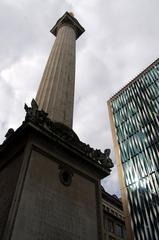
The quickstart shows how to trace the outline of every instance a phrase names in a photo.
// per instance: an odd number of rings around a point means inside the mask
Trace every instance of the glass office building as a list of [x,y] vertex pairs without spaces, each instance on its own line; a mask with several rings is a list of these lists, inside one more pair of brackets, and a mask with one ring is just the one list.
[[159,59],[158,59],[110,99],[108,102],[109,113],[115,150],[122,196],[126,219],[126,224],[128,231],[129,239],[142,240],[155,240],[159,239]]

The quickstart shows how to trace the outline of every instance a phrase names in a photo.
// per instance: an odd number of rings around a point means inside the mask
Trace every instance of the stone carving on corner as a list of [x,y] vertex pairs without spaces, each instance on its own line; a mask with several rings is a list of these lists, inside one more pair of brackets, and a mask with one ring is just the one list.
[[114,165],[112,161],[109,156],[110,156],[111,151],[109,150],[111,149],[105,149],[103,154],[101,154],[99,158],[99,162],[104,166],[108,168],[112,168]]
[[30,122],[39,127],[43,130],[46,131],[51,134],[55,135],[61,139],[64,143],[72,147],[76,148],[76,149],[92,159],[97,164],[104,168],[109,169],[113,167],[114,165],[111,159],[110,158],[110,149],[105,149],[104,153],[100,151],[102,150],[97,149],[93,149],[91,146],[80,141],[76,133],[70,128],[62,123],[58,122],[54,122],[52,121],[48,118],[48,114],[42,110],[38,110],[38,106],[35,100],[33,99],[31,103],[31,107],[29,107],[25,104],[26,115],[25,120],[23,123],[24,124],[28,122]]
[[14,133],[14,129],[12,128],[10,128],[5,135],[6,139],[7,139]]
[[24,108],[26,112],[25,121],[25,122],[29,122],[27,121],[31,122],[39,124],[37,125],[42,125],[46,122],[48,114],[42,110],[38,110],[38,106],[35,100],[33,99],[31,102],[31,107],[28,107],[25,103]]
[[1,145],[0,144],[0,149],[2,147],[3,143],[5,143],[14,133],[15,132],[13,128],[9,128],[6,134],[5,135],[5,139]]

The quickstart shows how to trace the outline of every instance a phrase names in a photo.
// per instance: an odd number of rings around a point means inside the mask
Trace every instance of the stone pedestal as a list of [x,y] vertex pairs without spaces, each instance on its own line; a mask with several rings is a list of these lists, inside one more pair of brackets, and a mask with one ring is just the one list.
[[86,240],[103,240],[102,231],[101,190],[100,183],[100,179],[108,175],[112,166],[111,160],[106,155],[99,150],[94,150],[88,145],[82,143],[72,129],[60,123],[53,123],[43,111],[39,111],[35,102],[33,100],[31,109],[25,106],[27,113],[25,121],[19,129],[15,132],[8,134],[6,140],[0,148],[0,156],[1,160],[0,167],[0,193],[0,210],[2,213],[0,219],[0,239],[5,240],[64,240],[75,240],[79,239]]

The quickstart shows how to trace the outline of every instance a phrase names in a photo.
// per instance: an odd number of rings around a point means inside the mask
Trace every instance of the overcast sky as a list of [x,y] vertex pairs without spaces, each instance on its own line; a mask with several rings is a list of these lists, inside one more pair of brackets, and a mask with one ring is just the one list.
[[[24,119],[25,113],[23,109],[25,101],[29,105],[31,100],[35,96],[41,77],[55,37],[49,32],[57,20],[67,11],[73,11],[76,17],[86,31],[77,41],[76,72],[76,85],[75,100],[74,123],[74,129],[82,141],[89,144],[95,148],[99,148],[103,150],[110,147],[112,151],[111,156],[114,162],[115,161],[107,109],[106,101],[122,87],[136,76],[140,72],[155,60],[159,55],[159,0],[64,0],[1,0],[0,3],[0,108],[0,141],[2,141],[7,130],[11,127],[15,129],[21,124]],[[117,172],[115,167],[112,172],[110,177],[106,178],[103,182],[106,191],[119,195],[119,189]]]

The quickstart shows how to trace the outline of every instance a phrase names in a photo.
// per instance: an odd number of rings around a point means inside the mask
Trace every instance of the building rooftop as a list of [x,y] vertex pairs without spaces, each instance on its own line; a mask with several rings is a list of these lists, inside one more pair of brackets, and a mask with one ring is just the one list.
[[109,202],[122,210],[123,210],[121,199],[116,196],[115,194],[112,195],[105,191],[103,187],[102,188],[102,198],[106,200],[108,202]]
[[122,91],[123,93],[123,90],[127,89],[129,86],[130,85],[136,81],[144,74],[145,74],[158,63],[159,63],[159,58],[157,59],[150,65],[140,73],[132,80],[130,81],[116,93],[107,101],[110,102],[119,96]]

